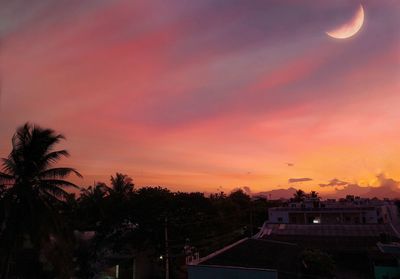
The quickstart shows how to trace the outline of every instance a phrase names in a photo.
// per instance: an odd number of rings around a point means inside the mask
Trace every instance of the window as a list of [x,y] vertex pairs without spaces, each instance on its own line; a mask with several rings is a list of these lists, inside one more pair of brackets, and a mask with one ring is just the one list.
[[282,222],[283,221],[282,217],[278,217],[278,222]]

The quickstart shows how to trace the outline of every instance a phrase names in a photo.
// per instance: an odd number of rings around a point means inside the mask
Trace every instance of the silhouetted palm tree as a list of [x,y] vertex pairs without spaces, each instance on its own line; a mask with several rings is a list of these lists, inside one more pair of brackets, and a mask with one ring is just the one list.
[[315,191],[311,191],[309,195],[309,197],[315,199],[319,199],[320,197],[318,193],[318,192]]
[[85,189],[81,189],[81,194],[80,199],[83,201],[87,200],[88,202],[90,201],[91,202],[96,203],[103,199],[107,194],[107,192],[111,189],[104,183],[100,182],[92,186],[90,186]]
[[105,199],[107,196],[110,188],[104,183],[100,182],[90,187],[81,189],[81,194],[78,200],[79,204],[80,216],[79,221],[82,221],[81,225],[83,230],[90,230],[97,226],[103,220],[107,210],[105,207]]
[[294,194],[294,201],[298,202],[303,201],[306,196],[305,192],[302,190],[301,189],[297,190]]
[[54,150],[55,146],[65,137],[50,129],[44,129],[28,123],[17,129],[12,139],[12,150],[8,157],[2,159],[2,170],[0,174],[0,185],[5,185],[5,192],[3,196],[4,214],[0,230],[0,239],[3,250],[7,254],[2,256],[1,278],[6,278],[7,268],[11,257],[28,242],[39,254],[42,244],[49,239],[51,233],[56,231],[57,217],[53,216],[58,213],[55,207],[69,194],[63,189],[67,187],[78,188],[76,185],[63,179],[72,174],[82,177],[75,169],[62,167],[51,167],[63,157],[70,156],[66,150]]
[[132,183],[132,179],[128,176],[117,172],[115,176],[111,176],[111,187],[109,191],[111,196],[112,195],[127,196],[133,192],[134,184]]
[[0,174],[0,181],[9,186],[8,191],[14,194],[16,198],[22,199],[27,198],[32,194],[43,199],[62,199],[66,197],[68,193],[62,187],[68,187],[79,188],[74,184],[63,179],[72,174],[74,174],[81,178],[81,176],[75,169],[62,167],[54,168],[50,167],[63,157],[68,157],[69,153],[65,150],[54,151],[54,146],[61,141],[65,137],[57,133],[50,129],[43,129],[28,123],[18,129],[12,139],[12,145],[13,149],[7,158],[3,158],[2,171]]

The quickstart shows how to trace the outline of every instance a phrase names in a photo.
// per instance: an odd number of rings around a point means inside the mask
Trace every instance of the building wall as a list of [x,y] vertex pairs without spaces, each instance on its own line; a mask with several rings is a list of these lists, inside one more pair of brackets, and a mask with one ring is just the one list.
[[324,224],[340,224],[341,222],[341,215],[336,213],[323,213],[325,214],[321,214],[321,223]]
[[299,224],[312,224],[314,219],[320,219],[322,224],[366,224],[389,223],[400,224],[399,215],[395,207],[391,208],[391,206],[383,205],[385,206],[378,206],[368,209],[352,210],[344,208],[331,211],[327,211],[322,208],[315,208],[311,211],[298,208],[288,207],[287,210],[278,210],[270,209],[268,213],[270,223]]
[[202,279],[206,278],[219,279],[272,279],[278,279],[278,274],[276,270],[253,269],[251,268],[227,267],[219,266],[189,265],[188,268],[188,279]]
[[289,213],[289,223],[292,224],[306,224],[306,219],[304,213]]
[[400,267],[396,266],[374,266],[374,274],[376,279],[392,279],[399,278],[400,276]]
[[274,223],[289,223],[289,213],[286,211],[277,211],[269,210],[269,222]]
[[162,276],[163,272],[158,262],[154,261],[153,250],[148,250],[146,251],[142,251],[131,258],[127,258],[119,261],[119,262],[103,271],[99,277],[99,279],[109,279],[116,278],[116,270],[118,264],[118,279],[139,279],[158,278]]
[[378,223],[378,219],[376,210],[371,210],[363,212],[363,217],[365,217],[365,223],[370,223],[368,224],[374,223]]
[[379,214],[374,210],[368,210],[360,212],[355,212],[343,210],[342,212],[327,212],[322,210],[320,211],[316,210],[311,212],[307,211],[302,212],[301,210],[294,212],[289,209],[288,211],[284,211],[280,210],[279,211],[269,210],[269,223],[304,224],[312,224],[314,219],[319,218],[322,224],[367,224],[386,223],[390,222],[389,212],[383,211]]
[[395,205],[387,205],[388,215],[391,221],[394,225],[398,225],[400,223],[399,216],[399,211],[397,206]]

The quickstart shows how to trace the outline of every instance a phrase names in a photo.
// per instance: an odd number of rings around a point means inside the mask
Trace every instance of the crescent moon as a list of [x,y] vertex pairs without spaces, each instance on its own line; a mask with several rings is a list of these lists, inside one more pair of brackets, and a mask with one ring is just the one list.
[[360,5],[357,11],[353,17],[350,21],[330,31],[326,32],[326,34],[333,38],[340,39],[345,39],[354,36],[361,28],[363,24],[364,20],[364,10],[362,5],[360,3]]

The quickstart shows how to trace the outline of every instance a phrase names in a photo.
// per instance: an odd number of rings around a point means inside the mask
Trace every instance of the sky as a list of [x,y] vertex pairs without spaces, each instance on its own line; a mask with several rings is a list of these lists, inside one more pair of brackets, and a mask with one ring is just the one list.
[[[400,181],[400,0],[369,1],[263,0],[174,0],[116,1],[98,0],[89,1],[73,0],[0,0],[0,156],[5,157],[11,149],[10,139],[16,128],[28,121],[64,134],[67,139],[60,147],[68,149],[72,155],[62,164],[75,167],[84,175],[84,180],[76,180],[82,187],[97,181],[108,181],[110,175],[118,171],[130,175],[137,186],[160,185],[179,191],[229,192],[233,188],[247,186],[253,191],[262,191],[291,187],[328,192],[333,190],[332,179],[364,186],[378,186],[380,175]],[[351,38],[340,40],[329,37],[325,32],[344,24],[352,18],[361,2],[365,11],[365,21],[360,31]]]

